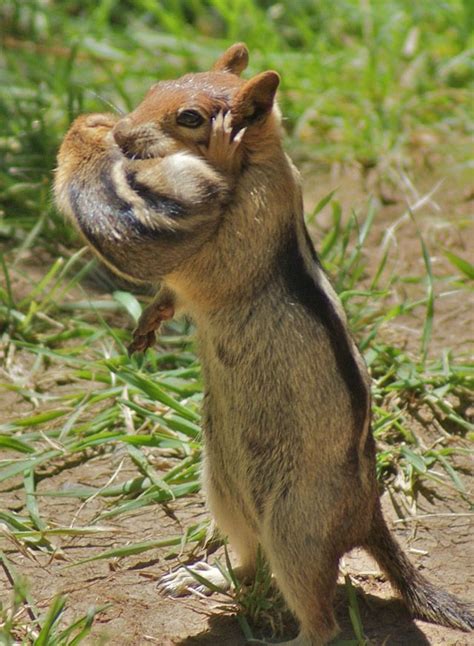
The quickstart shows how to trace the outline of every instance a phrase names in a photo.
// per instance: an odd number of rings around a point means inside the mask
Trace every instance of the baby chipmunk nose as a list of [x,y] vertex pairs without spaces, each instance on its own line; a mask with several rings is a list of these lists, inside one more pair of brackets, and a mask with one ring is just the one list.
[[116,143],[125,153],[128,149],[128,145],[130,142],[133,129],[132,125],[132,121],[129,117],[125,117],[118,122],[114,127],[112,133]]

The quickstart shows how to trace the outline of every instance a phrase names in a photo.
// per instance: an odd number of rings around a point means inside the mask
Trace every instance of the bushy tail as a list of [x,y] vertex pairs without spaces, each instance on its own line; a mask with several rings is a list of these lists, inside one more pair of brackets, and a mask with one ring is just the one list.
[[414,617],[426,621],[466,631],[474,630],[474,617],[468,604],[464,603],[454,596],[435,587],[416,570],[391,534],[384,519],[379,506],[374,516],[370,534],[365,547],[376,560],[394,587],[398,591]]

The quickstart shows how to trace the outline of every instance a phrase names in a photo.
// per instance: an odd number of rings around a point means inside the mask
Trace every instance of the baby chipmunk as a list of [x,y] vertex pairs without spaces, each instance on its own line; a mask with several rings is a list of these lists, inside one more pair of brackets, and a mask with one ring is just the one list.
[[[195,322],[205,387],[203,410],[204,459],[203,486],[210,512],[238,558],[237,577],[253,577],[259,547],[267,560],[282,594],[301,625],[298,637],[286,643],[296,646],[325,645],[339,632],[332,607],[341,556],[355,546],[362,546],[374,557],[414,617],[463,630],[474,629],[474,618],[466,604],[429,583],[412,565],[388,529],[380,507],[375,472],[375,445],[370,426],[370,380],[363,360],[349,332],[344,311],[320,263],[305,226],[299,175],[282,146],[281,118],[275,99],[280,76],[269,70],[244,81],[240,76],[248,61],[247,47],[236,43],[221,56],[210,71],[155,84],[135,111],[123,118],[106,115],[81,116],[73,123],[60,149],[55,185],[57,203],[104,262],[129,279],[160,283],[162,291],[141,320],[132,350],[148,347],[161,320],[172,317],[178,308]],[[174,595],[202,585],[186,570],[181,569],[162,578],[161,587]],[[194,569],[223,589],[227,584],[219,569],[199,562]]]

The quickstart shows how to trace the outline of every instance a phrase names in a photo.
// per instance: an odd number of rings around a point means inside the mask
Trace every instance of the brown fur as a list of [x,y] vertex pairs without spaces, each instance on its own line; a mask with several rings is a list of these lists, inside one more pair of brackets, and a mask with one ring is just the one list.
[[[248,58],[246,47],[238,43],[221,56],[211,72],[187,75],[180,79],[156,84],[132,114],[115,122],[109,117],[84,117],[74,123],[61,148],[56,185],[58,203],[107,262],[134,279],[162,281],[167,295],[196,322],[206,390],[203,431],[205,440],[204,485],[210,512],[240,558],[239,574],[248,575],[254,570],[257,548],[260,544],[281,590],[302,627],[294,645],[314,646],[327,643],[338,632],[332,606],[340,556],[358,544],[372,553],[416,617],[467,630],[474,627],[474,618],[459,600],[434,588],[415,570],[392,537],[381,514],[375,475],[375,450],[370,428],[370,383],[365,365],[349,334],[341,305],[322,269],[305,228],[299,175],[282,148],[279,113],[273,102],[279,75],[269,70],[247,81],[238,78]],[[164,587],[176,592],[197,583],[185,573],[165,577]],[[203,122],[192,129],[178,124],[182,109],[199,112]],[[230,114],[226,129],[212,121],[221,110]],[[156,324],[152,313],[143,324],[144,334]]]

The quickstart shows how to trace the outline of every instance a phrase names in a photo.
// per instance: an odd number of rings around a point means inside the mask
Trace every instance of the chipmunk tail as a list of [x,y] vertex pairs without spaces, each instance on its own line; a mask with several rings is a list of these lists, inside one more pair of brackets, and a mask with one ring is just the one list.
[[375,513],[367,543],[364,546],[375,559],[391,583],[401,596],[410,611],[414,617],[425,621],[465,631],[470,631],[474,629],[474,617],[471,607],[454,596],[434,586],[415,569],[390,532],[383,517],[379,505]]

